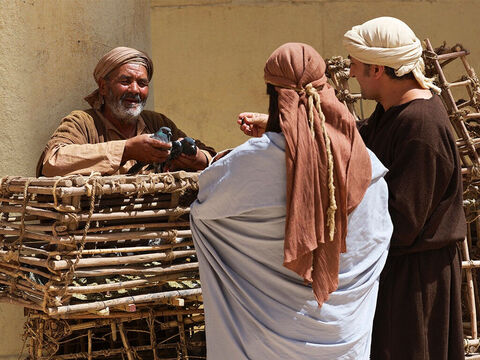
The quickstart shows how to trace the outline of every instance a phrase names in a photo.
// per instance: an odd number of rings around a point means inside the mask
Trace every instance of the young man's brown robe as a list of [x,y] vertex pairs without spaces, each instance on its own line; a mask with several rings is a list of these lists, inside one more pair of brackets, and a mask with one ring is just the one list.
[[373,334],[371,359],[392,360],[415,360],[424,359],[447,360],[464,359],[461,301],[461,266],[457,243],[465,237],[466,225],[462,204],[462,188],[459,158],[454,139],[450,131],[449,119],[439,97],[435,95],[430,99],[417,99],[405,104],[390,108],[385,112],[379,104],[368,123],[359,130],[366,144],[389,170],[385,178],[389,187],[389,210],[394,226],[389,256],[381,277]]

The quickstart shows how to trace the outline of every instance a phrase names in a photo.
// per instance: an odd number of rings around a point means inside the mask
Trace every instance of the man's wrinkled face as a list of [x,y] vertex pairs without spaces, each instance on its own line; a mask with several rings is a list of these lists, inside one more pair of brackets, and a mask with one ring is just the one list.
[[105,100],[105,104],[116,118],[121,121],[126,122],[135,121],[143,110],[148,97],[149,83],[147,71],[144,66],[137,64],[124,64],[111,72],[105,80],[104,87],[100,88]]
[[356,78],[356,79],[359,84],[361,92],[362,98],[372,100],[376,100],[373,85],[373,78],[370,73],[371,66],[367,64],[363,63],[358,60],[354,58],[349,56],[350,62],[350,77]]

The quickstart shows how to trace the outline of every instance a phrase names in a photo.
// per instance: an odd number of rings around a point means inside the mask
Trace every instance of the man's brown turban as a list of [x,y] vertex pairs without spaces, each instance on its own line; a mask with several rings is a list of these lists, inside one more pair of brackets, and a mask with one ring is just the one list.
[[312,284],[313,291],[320,307],[338,286],[339,259],[340,253],[346,251],[347,220],[349,215],[362,199],[371,179],[371,165],[367,150],[357,130],[354,119],[345,106],[337,100],[333,89],[328,83],[325,75],[326,65],[322,57],[309,45],[298,43],[287,43],[278,48],[265,63],[264,80],[274,86],[278,93],[278,105],[280,125],[286,141],[287,207],[284,253],[284,266],[302,276],[304,280]]
[[[119,66],[130,63],[142,65],[146,68],[149,80],[151,80],[153,73],[153,64],[149,56],[142,52],[132,48],[124,47],[116,47],[104,55],[100,60],[95,68],[93,75],[98,85],[99,83],[99,79],[104,78]],[[95,109],[100,109],[103,103],[103,98],[100,94],[98,88],[84,99]]]

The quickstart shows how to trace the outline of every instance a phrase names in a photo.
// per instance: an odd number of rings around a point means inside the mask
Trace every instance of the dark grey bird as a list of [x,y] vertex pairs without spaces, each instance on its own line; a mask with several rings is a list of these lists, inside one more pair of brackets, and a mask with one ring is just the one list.
[[[186,137],[180,140],[171,141],[172,134],[171,129],[167,127],[161,127],[157,132],[151,135],[151,137],[156,139],[165,143],[169,143],[171,142],[172,146],[169,156],[165,163],[159,164],[150,164],[147,170],[155,169],[155,172],[162,172],[164,167],[168,168],[171,161],[176,159],[181,154],[191,155],[195,155],[197,151],[197,147],[194,138]],[[147,164],[138,162],[130,168],[127,174],[135,174],[139,171]]]
[[171,141],[172,133],[170,128],[168,127],[161,127],[158,131],[151,136],[153,138],[161,141],[165,143],[169,143]]
[[[157,140],[161,141],[165,143],[169,143],[171,140],[172,133],[170,128],[168,127],[161,127],[157,132],[151,135],[151,137]],[[130,168],[127,173],[128,174],[135,174],[141,170],[146,164],[141,162],[138,162]],[[153,164],[152,167],[156,169],[156,172],[161,172],[161,164]]]

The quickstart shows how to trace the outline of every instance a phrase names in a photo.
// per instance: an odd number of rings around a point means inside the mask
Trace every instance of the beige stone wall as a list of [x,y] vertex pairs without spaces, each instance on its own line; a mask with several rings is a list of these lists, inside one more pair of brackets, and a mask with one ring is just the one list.
[[237,145],[247,139],[237,129],[234,123],[237,114],[241,111],[266,111],[268,106],[263,79],[263,67],[266,59],[277,46],[290,41],[305,42],[313,46],[325,57],[336,55],[347,56],[341,44],[341,39],[345,31],[356,25],[377,16],[395,16],[409,24],[420,39],[430,38],[435,47],[445,40],[450,44],[461,42],[472,51],[470,58],[474,67],[480,72],[480,12],[479,1],[446,0],[412,1],[376,1],[306,0],[302,1],[260,0],[152,0],[152,49],[156,68],[154,78],[156,86],[155,108],[173,119],[179,126],[190,134],[200,138],[220,149]]
[[[0,89],[0,175],[22,175],[33,176],[37,159],[47,140],[63,116],[72,110],[87,108],[87,104],[81,99],[96,87],[91,73],[99,58],[107,51],[116,46],[125,45],[150,51],[150,9],[149,0],[0,0],[0,78],[2,82]],[[19,306],[0,304],[0,359],[17,359],[22,349],[23,311]]]
[[93,69],[100,57],[113,47],[121,45],[131,46],[150,51],[150,9],[148,0],[9,0],[0,2],[0,42],[1,46],[0,75],[2,82],[0,90],[0,103],[2,111],[0,131],[1,135],[0,150],[2,157],[0,164],[0,175],[33,175],[37,157],[51,133],[58,124],[62,116],[74,109],[88,108],[88,104],[82,98],[94,89]]

